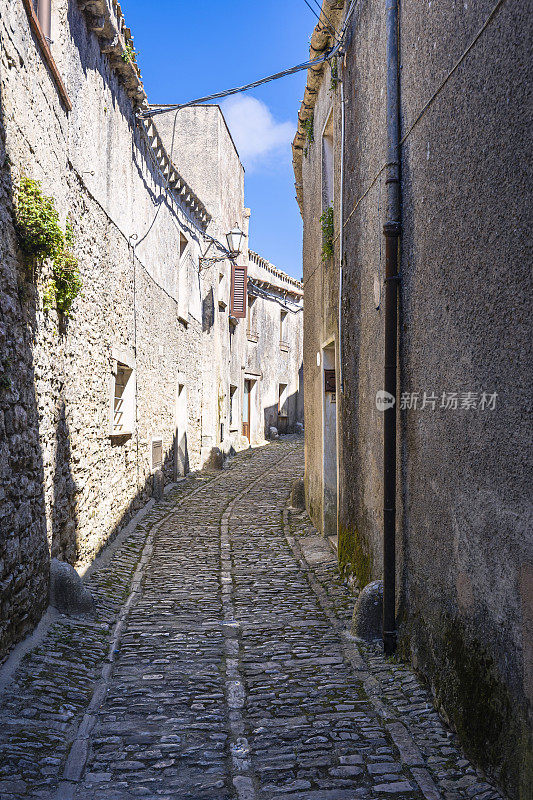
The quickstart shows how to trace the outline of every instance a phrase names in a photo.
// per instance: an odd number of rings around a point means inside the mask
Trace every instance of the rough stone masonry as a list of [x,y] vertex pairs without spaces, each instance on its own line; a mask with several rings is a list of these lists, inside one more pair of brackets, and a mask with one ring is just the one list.
[[[225,234],[236,224],[247,234],[250,211],[244,207],[244,170],[219,108],[211,108],[192,145],[196,155],[204,150],[214,126],[223,155],[215,188],[209,175],[191,174],[191,183],[179,170],[187,171],[186,149],[164,142],[155,125],[135,116],[146,100],[129,30],[117,0],[86,2],[53,1],[50,35],[42,31],[40,13],[47,1],[15,0],[2,6],[0,18],[1,56],[0,96],[0,660],[36,624],[47,605],[50,557],[86,568],[111,537],[165,484],[214,458],[220,462],[232,451],[263,440],[271,414],[277,415],[282,385],[289,428],[302,419],[299,378],[302,342],[301,284],[259,257],[250,269],[264,286],[254,305],[260,336],[248,336],[247,320],[230,317],[231,263],[225,256]],[[67,318],[47,301],[53,267],[51,260],[28,262],[23,257],[14,221],[22,178],[39,181],[44,195],[52,199],[63,232],[70,223],[83,288]],[[280,346],[280,315],[290,297],[296,311],[288,316],[283,352]],[[251,401],[248,437],[242,438],[245,386]],[[267,369],[257,368],[257,354],[272,352]],[[249,264],[247,237],[240,258]]]

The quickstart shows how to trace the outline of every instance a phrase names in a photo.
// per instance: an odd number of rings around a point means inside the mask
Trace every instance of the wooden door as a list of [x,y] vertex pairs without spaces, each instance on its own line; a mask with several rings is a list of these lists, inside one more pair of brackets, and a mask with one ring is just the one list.
[[242,435],[246,437],[250,443],[250,427],[251,405],[251,380],[244,380],[244,393],[242,413]]

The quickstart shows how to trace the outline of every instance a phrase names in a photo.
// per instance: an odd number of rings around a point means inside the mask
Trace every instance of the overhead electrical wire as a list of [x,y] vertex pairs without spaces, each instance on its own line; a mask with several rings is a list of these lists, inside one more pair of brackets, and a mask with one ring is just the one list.
[[329,28],[333,35],[335,39],[339,39],[339,34],[337,34],[335,27],[330,19],[325,12],[318,0],[313,0],[319,11],[319,20],[320,18],[320,14],[322,14],[329,24],[330,28]]
[[[147,110],[140,109],[137,113],[140,118],[147,118],[171,111],[176,111],[191,106],[209,102],[247,91],[270,82],[326,62],[337,55],[344,45],[347,26],[352,13],[359,0],[352,1],[338,36],[336,44],[321,56],[315,59],[311,59],[284,70],[244,85],[197,98],[181,104],[154,104]],[[337,36],[332,31],[332,36]]]
[[[177,114],[180,109],[241,93],[281,78],[325,62],[336,56],[343,47],[348,23],[355,7],[359,0],[352,0],[339,34],[335,31],[334,27],[321,29],[329,31],[336,44],[321,56],[315,59],[311,59],[286,70],[271,75],[245,85],[195,99],[182,104],[154,104],[148,110],[139,109],[137,115],[141,120],[175,110],[170,155],[170,162],[172,163],[177,118]],[[229,254],[225,247],[218,241],[204,231],[185,215],[188,220],[204,238],[209,240],[213,243],[223,252]],[[147,237],[156,221],[161,206],[158,206],[155,216],[143,236],[139,239],[137,234],[133,234],[129,239],[134,239],[136,247]],[[157,164],[166,191],[173,195],[172,190],[165,176]],[[330,18],[321,10],[328,22]],[[144,129],[142,133],[146,136]]]
[[[469,44],[438,86],[407,129],[400,140],[399,144],[403,145],[409,137],[420,121],[461,64],[493,20],[500,9],[507,0],[497,0],[491,11],[483,24]],[[349,214],[344,221],[342,227],[344,229],[361,203],[376,183],[389,164],[385,162],[374,175],[370,182],[362,193],[355,202]],[[304,283],[306,285],[321,265],[317,265],[307,277]],[[340,231],[334,237],[334,243],[340,237]]]
[[325,13],[319,9],[319,13],[313,8],[307,0],[303,0],[313,15],[316,17],[321,25],[321,12],[324,16],[324,17],[329,24],[318,29],[323,30],[330,32],[336,42],[337,40],[337,35],[335,30],[331,22]]
[[242,86],[236,87],[220,92],[197,98],[182,104],[178,104],[160,105],[156,104],[148,110],[141,110],[137,113],[141,118],[145,118],[154,116],[163,113],[205,103],[247,91],[267,83],[298,72],[313,66],[320,64],[336,55],[341,46],[341,41],[319,58],[306,61],[293,67]]

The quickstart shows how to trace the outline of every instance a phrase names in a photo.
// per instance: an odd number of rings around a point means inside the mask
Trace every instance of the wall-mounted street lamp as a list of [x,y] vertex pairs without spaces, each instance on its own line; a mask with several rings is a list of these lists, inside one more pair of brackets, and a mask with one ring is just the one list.
[[242,245],[242,241],[245,235],[243,231],[239,227],[236,222],[232,230],[226,234],[226,238],[229,252],[230,252],[232,257],[236,257],[241,251]]
[[[242,247],[242,241],[245,236],[244,232],[240,229],[236,222],[232,229],[225,235],[227,243],[227,250],[216,240],[209,236],[210,241],[204,254],[199,259],[199,265],[200,271],[211,266],[216,262],[223,261],[227,259],[234,260],[240,254]],[[213,243],[220,248],[218,249],[224,251],[224,255],[214,256],[208,256],[208,253]]]

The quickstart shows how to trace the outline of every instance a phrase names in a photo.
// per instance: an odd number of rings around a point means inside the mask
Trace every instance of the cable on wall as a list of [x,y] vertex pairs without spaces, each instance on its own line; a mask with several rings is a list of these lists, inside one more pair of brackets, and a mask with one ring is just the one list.
[[[459,58],[443,80],[422,108],[400,140],[399,145],[403,145],[425,114],[461,64],[480,38],[489,25],[494,19],[497,13],[507,0],[498,0],[482,26]],[[386,169],[392,164],[385,162],[373,177],[370,183],[365,190],[356,201],[350,213],[343,224],[344,228],[360,204]],[[310,279],[313,273],[311,273],[308,277],[305,283]],[[338,237],[338,232],[334,239],[335,242]]]

